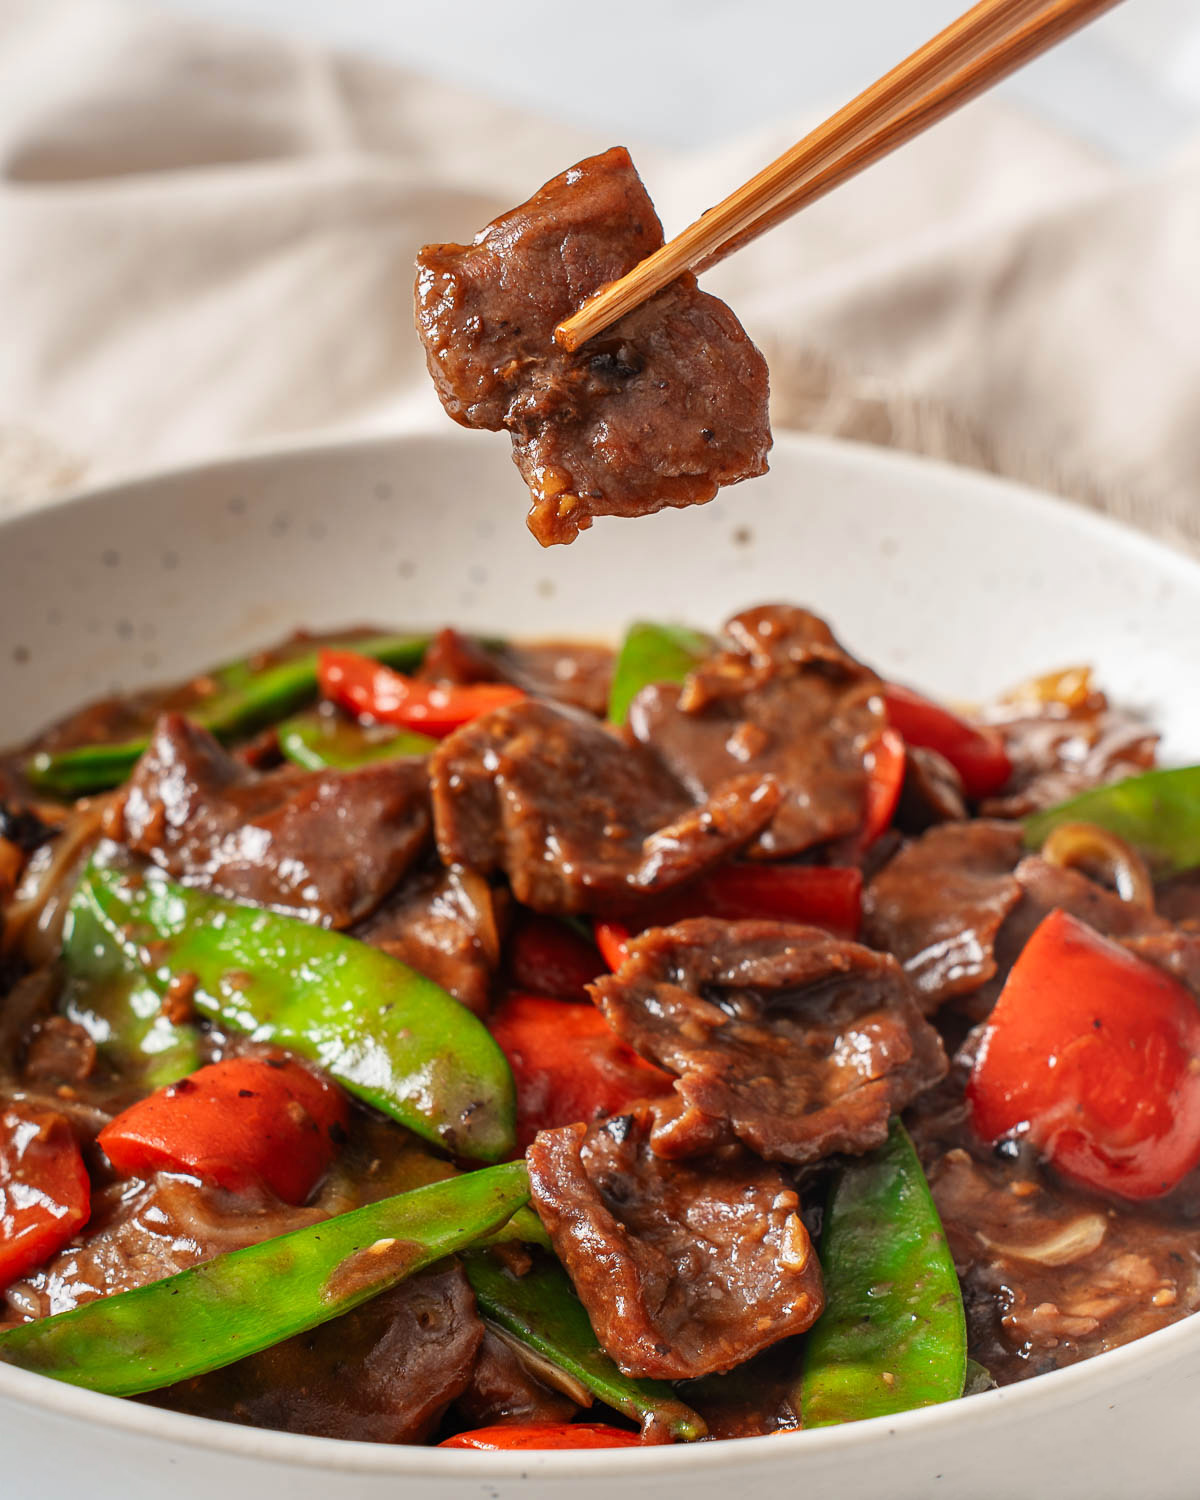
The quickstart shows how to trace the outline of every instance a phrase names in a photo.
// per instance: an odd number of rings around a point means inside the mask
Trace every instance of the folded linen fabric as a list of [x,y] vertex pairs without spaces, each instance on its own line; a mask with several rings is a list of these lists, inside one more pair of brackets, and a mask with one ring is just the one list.
[[[0,0],[0,514],[70,486],[276,440],[434,425],[441,419],[411,324],[412,255],[426,239],[464,238],[571,161],[615,142],[542,120],[379,63],[110,0]],[[1200,146],[1137,177],[995,100],[983,100],[713,271],[704,284],[730,301],[770,361],[775,422],[928,452],[1024,478],[1122,516],[1178,543],[1200,545]],[[801,121],[715,151],[689,154],[631,147],[670,233],[801,133]]]

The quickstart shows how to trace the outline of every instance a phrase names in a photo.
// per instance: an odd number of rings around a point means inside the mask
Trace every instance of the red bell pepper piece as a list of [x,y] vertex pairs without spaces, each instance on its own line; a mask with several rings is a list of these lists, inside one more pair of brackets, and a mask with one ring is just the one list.
[[322,649],[318,659],[318,678],[321,694],[357,717],[399,726],[441,738],[480,715],[524,699],[526,695],[520,688],[504,683],[455,684],[425,681],[404,675],[372,659],[344,650]]
[[564,923],[552,917],[526,913],[518,921],[508,943],[507,952],[508,973],[514,988],[519,991],[566,1000],[589,1002],[586,986],[604,972],[604,960],[593,944],[589,943]]
[[630,933],[703,915],[732,921],[753,918],[818,925],[839,936],[855,937],[861,918],[862,872],[855,866],[813,866],[747,863],[726,865],[690,883],[686,889],[638,908],[636,921],[604,921],[595,923],[596,943],[610,968],[619,968]]
[[938,752],[959,772],[967,797],[976,800],[999,793],[1012,775],[1012,765],[999,734],[970,724],[952,712],[903,686],[888,683],[883,693],[888,723],[900,733],[908,744]]
[[893,727],[883,728],[866,753],[865,762],[868,776],[863,828],[859,843],[860,850],[868,847],[886,832],[893,821],[903,787],[907,757],[904,737]]
[[1167,1192],[1200,1161],[1200,1007],[1180,982],[1058,909],[1042,920],[1013,968],[988,1023],[967,1090],[975,1130],[990,1141],[1022,1129],[1060,1172],[1090,1187],[1132,1199],[1154,1198]]
[[517,1090],[517,1142],[523,1151],[540,1130],[619,1114],[637,1100],[671,1092],[672,1076],[646,1062],[616,1036],[597,1009],[538,996],[513,993],[490,1016],[488,1026],[511,1065]]
[[[861,918],[862,874],[858,867],[751,864],[727,864],[698,879],[676,897],[662,903],[672,922],[691,916],[708,915],[727,920],[760,919],[816,924],[842,936],[854,937]],[[655,925],[662,925],[662,918],[656,916]]]
[[503,1424],[458,1434],[440,1443],[441,1447],[488,1451],[500,1451],[542,1449],[582,1449],[615,1448],[641,1446],[638,1434],[606,1425],[593,1423],[558,1424]]
[[64,1116],[28,1104],[12,1103],[0,1113],[0,1289],[30,1273],[67,1244],[86,1223],[90,1214],[90,1182],[79,1147]]
[[343,1091],[288,1058],[234,1057],[202,1068],[193,1074],[146,1097],[114,1118],[99,1134],[98,1143],[120,1175],[142,1175],[160,1170],[183,1172],[232,1191],[245,1191],[261,1183],[286,1203],[303,1203],[346,1137],[348,1106]]
[[621,967],[628,955],[628,943],[634,934],[627,924],[611,921],[598,921],[594,925],[594,933],[598,947],[610,969],[615,972]]

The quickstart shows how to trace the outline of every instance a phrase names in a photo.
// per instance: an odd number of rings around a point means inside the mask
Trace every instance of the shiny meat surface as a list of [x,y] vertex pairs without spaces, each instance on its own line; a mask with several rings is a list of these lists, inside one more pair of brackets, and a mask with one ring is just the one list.
[[160,718],[148,748],[136,768],[110,834],[186,883],[341,929],[370,914],[429,844],[430,822],[425,767],[418,760],[392,761],[349,771],[254,773],[239,764],[205,731],[174,714]]
[[496,653],[504,678],[534,695],[549,698],[583,710],[601,718],[606,715],[612,678],[614,654],[611,648],[599,644],[550,641],[526,644],[510,643]]
[[732,1134],[765,1159],[804,1165],[836,1151],[861,1152],[884,1141],[889,1117],[943,1076],[947,1062],[938,1035],[921,1016],[897,961],[807,926],[758,921],[724,922],[702,918],[651,931],[630,942],[628,958],[615,975],[596,981],[590,992],[617,1033],[646,1059],[677,1075],[676,1089],[687,1107],[677,1118],[662,1121],[652,1137],[656,1151],[672,1157],[694,1155]]
[[442,861],[486,874],[501,868],[518,900],[540,912],[563,913],[623,908],[643,896],[660,894],[731,857],[760,832],[777,806],[776,789],[759,775],[733,775],[697,808],[649,750],[625,743],[585,714],[531,699],[487,714],[458,730],[441,744],[429,763],[437,841]]
[[965,820],[968,814],[962,780],[959,774],[943,756],[931,749],[909,745],[906,749],[904,780],[895,822],[903,833],[916,834],[935,824]]
[[487,1009],[492,980],[500,958],[500,938],[493,890],[481,877],[468,870],[445,870],[440,865],[412,873],[352,935],[386,952],[438,984],[475,1013],[483,1014]]
[[872,878],[864,894],[864,940],[873,947],[892,953],[903,965],[927,1015],[951,998],[973,993],[997,973],[996,940],[1005,919],[1021,901],[1021,887],[1013,872],[1022,854],[1022,834],[1018,825],[984,821],[946,823],[932,828],[906,846]]
[[659,684],[644,689],[631,704],[628,721],[632,736],[655,751],[696,798],[704,797],[735,774],[771,775],[782,791],[779,810],[749,852],[770,857],[790,855],[857,831],[863,822],[867,781],[864,756],[884,725],[879,678],[843,651],[824,622],[806,610],[774,604],[735,615],[724,627],[732,647],[702,663],[681,688]]
[[411,1278],[348,1314],[223,1369],[167,1389],[147,1398],[151,1404],[199,1416],[271,1429],[350,1440],[384,1443],[420,1443],[432,1434],[449,1404],[468,1387],[484,1331],[466,1278],[458,1264],[447,1263]]
[[651,1110],[644,1107],[589,1129],[581,1124],[541,1133],[528,1152],[534,1202],[605,1349],[628,1374],[670,1379],[692,1378],[738,1365],[781,1338],[806,1330],[823,1306],[820,1270],[798,1210],[799,1198],[780,1173],[736,1147],[727,1147],[703,1161],[665,1164],[650,1148]]
[[1109,706],[1103,694],[1093,693],[1075,707],[1050,703],[1035,713],[1000,705],[985,716],[1000,733],[1013,766],[1013,774],[1000,796],[985,800],[980,809],[983,816],[1016,819],[1063,801],[1089,788],[1135,775],[1154,766],[1158,734],[1138,716]]
[[25,1046],[21,1077],[28,1082],[73,1086],[85,1082],[93,1072],[97,1058],[96,1044],[84,1027],[62,1016],[54,1015],[36,1023]]
[[996,948],[1003,974],[1013,965],[1036,926],[1055,908],[1066,911],[1104,935],[1115,939],[1146,960],[1164,968],[1200,994],[1200,932],[1175,925],[1168,917],[1149,907],[1122,899],[1078,870],[1053,864],[1039,856],[1029,856],[1018,865],[1015,873],[1023,898],[1003,928]]
[[531,199],[488,225],[470,245],[427,245],[417,258],[416,322],[432,378],[447,413],[464,426],[510,431],[515,460],[531,492],[530,529],[543,545],[570,541],[598,515],[635,516],[710,501],[720,486],[764,473],[770,442],[767,366],[729,308],[683,276],[572,355],[555,344],[553,330],[599,288],[624,274],[663,243],[662,225],[626,151],[618,147],[577,165],[544,185]]
[[1200,931],[1200,870],[1190,870],[1173,877],[1162,883],[1156,891],[1156,908],[1160,913],[1179,926],[1189,931]]
[[726,1374],[708,1376],[681,1386],[678,1391],[686,1403],[701,1414],[707,1425],[710,1439],[728,1439],[765,1435],[775,1432],[796,1430],[802,1425],[794,1405],[799,1349],[797,1341],[783,1341]]

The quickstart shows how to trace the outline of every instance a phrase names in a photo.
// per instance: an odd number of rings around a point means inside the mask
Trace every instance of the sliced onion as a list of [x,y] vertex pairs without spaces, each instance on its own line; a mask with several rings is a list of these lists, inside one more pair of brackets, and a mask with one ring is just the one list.
[[1107,1230],[1107,1219],[1101,1213],[1089,1213],[1081,1216],[1056,1229],[1043,1239],[1027,1244],[1004,1244],[979,1232],[978,1237],[989,1250],[1008,1258],[1035,1262],[1052,1267],[1068,1265],[1093,1253],[1103,1241]]
[[594,1396],[581,1382],[547,1358],[539,1354],[507,1331],[489,1319],[486,1324],[491,1332],[508,1347],[522,1365],[541,1383],[564,1394],[578,1405],[587,1408],[593,1404]]
[[1050,863],[1063,868],[1082,868],[1084,872],[1095,871],[1112,886],[1123,901],[1146,910],[1154,910],[1154,890],[1153,881],[1145,861],[1127,842],[1108,830],[1088,822],[1067,822],[1051,831],[1042,848],[1042,856]]
[[472,919],[475,933],[489,963],[495,967],[500,961],[501,942],[495,907],[495,893],[485,878],[476,872],[461,868],[451,872],[451,882],[455,887],[463,909]]
[[1091,668],[1086,666],[1072,666],[1028,679],[1005,693],[1003,700],[1006,704],[1036,709],[1060,705],[1070,711],[1087,707],[1096,697]]
[[62,918],[74,887],[74,876],[84,856],[101,836],[103,823],[113,799],[111,795],[82,801],[54,839],[37,850],[29,859],[14,897],[5,912],[3,944],[6,951],[19,950],[34,967],[53,961],[60,947]]

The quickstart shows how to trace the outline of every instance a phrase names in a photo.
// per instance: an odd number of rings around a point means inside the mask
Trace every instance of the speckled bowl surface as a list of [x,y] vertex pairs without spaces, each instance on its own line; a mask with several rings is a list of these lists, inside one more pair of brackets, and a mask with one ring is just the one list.
[[[11,742],[89,697],[187,674],[302,626],[319,629],[361,622],[400,626],[451,623],[503,633],[614,636],[636,615],[714,625],[738,607],[775,598],[802,602],[825,614],[848,646],[887,673],[957,698],[979,697],[1042,669],[1091,661],[1114,697],[1145,708],[1165,730],[1164,759],[1200,758],[1200,697],[1194,686],[1200,629],[1200,566],[1141,536],[1013,485],[878,451],[786,436],[776,444],[769,477],[725,492],[710,507],[633,522],[601,522],[572,547],[543,553],[523,529],[521,488],[501,441],[448,433],[252,457],[128,483],[74,498],[0,526],[0,743]],[[1189,1431],[1200,1390],[1200,1321],[1192,1319],[1088,1363],[961,1403],[839,1429],[677,1449],[498,1455],[338,1443],[210,1423],[93,1395],[0,1366],[0,1493],[15,1500],[209,1500],[256,1500],[283,1493],[291,1500],[516,1500],[612,1500],[727,1500],[733,1490],[840,1500],[1055,1496],[1059,1500],[1192,1495],[1200,1491],[1200,1452]]]

